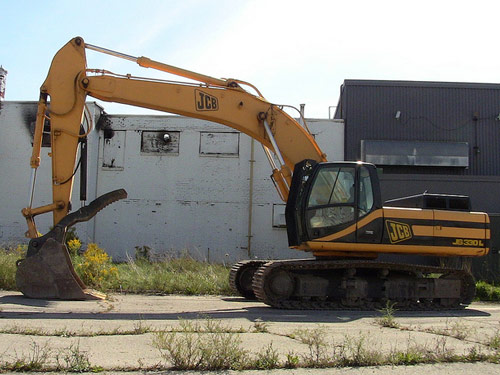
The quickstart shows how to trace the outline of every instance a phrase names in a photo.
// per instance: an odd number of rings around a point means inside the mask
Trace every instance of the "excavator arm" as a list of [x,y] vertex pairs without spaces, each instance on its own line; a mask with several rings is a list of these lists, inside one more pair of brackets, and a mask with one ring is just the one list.
[[[66,228],[76,222],[88,220],[107,205],[126,196],[125,190],[118,190],[98,198],[83,209],[69,214],[79,140],[91,131],[90,124],[85,131],[82,126],[87,95],[108,102],[115,102],[217,122],[246,134],[261,143],[272,167],[272,178],[281,198],[287,202],[294,166],[302,160],[326,161],[326,157],[319,148],[311,134],[279,106],[266,101],[255,87],[245,82],[233,79],[219,79],[158,62],[145,57],[135,57],[87,44],[79,36],[70,41],[58,51],[53,60],[47,77],[41,88],[34,136],[32,157],[30,162],[32,170],[29,204],[22,212],[28,223],[28,237],[32,238],[29,244],[27,258],[18,264],[17,285],[24,294],[31,297],[46,298],[80,299],[92,296],[75,273],[64,244]],[[133,61],[143,67],[162,71],[189,79],[198,83],[180,82],[140,78],[87,68],[86,48]],[[46,120],[50,121],[53,203],[33,209],[33,196],[37,169],[39,165],[43,131]],[[54,228],[44,236],[38,237],[34,216],[52,211]],[[257,96],[245,90],[242,86],[248,86],[256,91]]]
[[[279,107],[270,103],[260,96],[254,95],[244,90],[239,81],[231,79],[218,79],[157,62],[144,57],[137,58],[86,44],[81,37],[76,37],[69,42],[55,55],[46,80],[42,86],[35,130],[31,167],[35,170],[40,163],[40,152],[43,126],[46,118],[50,119],[52,151],[53,204],[38,208],[31,208],[32,201],[22,212],[27,219],[30,237],[37,237],[33,217],[38,214],[53,211],[55,226],[68,212],[71,196],[74,171],[81,126],[87,95],[108,102],[115,102],[212,121],[225,125],[248,135],[262,144],[272,164],[273,179],[282,199],[287,200],[294,165],[305,159],[326,162],[326,156],[322,152],[309,132]],[[201,83],[184,83],[136,78],[129,75],[121,76],[102,70],[88,70],[86,64],[85,47],[135,61],[140,65],[199,81]]]

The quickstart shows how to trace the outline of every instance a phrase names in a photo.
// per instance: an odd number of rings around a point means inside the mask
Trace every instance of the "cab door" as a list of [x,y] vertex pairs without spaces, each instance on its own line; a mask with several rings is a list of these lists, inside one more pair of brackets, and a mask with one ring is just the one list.
[[[306,230],[309,239],[313,239],[322,238],[347,228],[355,224],[357,215],[356,208],[356,169],[355,165],[333,164],[323,165],[314,176],[309,193],[305,201],[305,220]],[[353,227],[352,230],[347,232],[342,238],[342,242],[356,242],[356,232]]]
[[[286,212],[287,227],[290,246],[296,246],[303,242],[323,238],[328,241],[333,240],[337,242],[358,242],[358,237],[360,242],[374,242],[381,239],[381,221],[360,227],[357,224],[359,217],[364,217],[371,213],[379,205],[380,195],[378,188],[378,178],[374,183],[372,179],[377,177],[374,165],[353,162],[331,163],[317,163],[309,161],[305,161],[296,165],[293,177]],[[339,232],[343,232],[341,236],[331,236]]]
[[383,216],[381,206],[380,197],[379,182],[377,172],[374,166],[370,164],[363,164],[358,167],[357,174],[358,185],[357,196],[357,201],[356,242],[361,243],[381,243],[383,232]]

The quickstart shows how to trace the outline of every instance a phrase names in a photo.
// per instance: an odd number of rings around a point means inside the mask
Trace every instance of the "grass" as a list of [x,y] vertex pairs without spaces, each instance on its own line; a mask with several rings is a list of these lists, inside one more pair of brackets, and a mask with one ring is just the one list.
[[[88,286],[106,292],[142,293],[163,294],[206,295],[232,295],[233,293],[229,285],[229,266],[197,261],[188,255],[177,258],[167,258],[151,261],[148,248],[138,248],[137,258],[124,263],[112,263],[111,259],[104,253],[105,259],[98,256],[85,258],[74,251],[72,257],[75,269]],[[24,257],[26,245],[0,248],[0,289],[9,290],[16,290],[15,278],[16,266],[16,261]],[[476,283],[477,300],[500,302],[500,286],[495,286],[482,281]],[[393,313],[393,306],[387,306],[381,310],[383,315],[381,323],[389,325],[394,324]]]
[[229,268],[222,265],[201,262],[187,256],[177,259],[166,259],[162,261],[150,262],[145,260],[133,261],[116,265],[118,270],[118,277],[103,285],[105,290],[135,293],[151,293],[197,295],[231,295],[232,293],[228,283],[229,275]]
[[[106,292],[141,293],[199,295],[232,295],[229,285],[229,267],[222,265],[198,261],[186,255],[180,258],[166,258],[152,262],[146,259],[130,260],[124,263],[112,263],[110,259],[97,256],[84,258],[84,256],[73,254],[72,259],[75,270],[88,286]],[[17,290],[15,281],[16,261],[23,258],[27,247],[19,247],[0,248],[0,289],[9,290]]]
[[16,263],[22,256],[24,249],[17,247],[19,248],[0,248],[0,289],[11,290],[16,290],[15,276],[16,270]]
[[25,327],[17,325],[8,326],[0,328],[0,334],[6,334],[21,335],[39,337],[89,337],[106,336],[129,335],[140,335],[155,332],[156,330],[141,321],[134,323],[134,327],[130,329],[117,328],[109,330],[105,330],[103,329],[95,331],[75,331],[64,328],[52,331],[40,328]]

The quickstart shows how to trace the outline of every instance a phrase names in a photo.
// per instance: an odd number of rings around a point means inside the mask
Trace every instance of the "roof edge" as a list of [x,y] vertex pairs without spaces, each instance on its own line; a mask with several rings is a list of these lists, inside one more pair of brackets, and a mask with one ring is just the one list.
[[431,81],[416,81],[394,80],[369,80],[345,79],[343,85],[346,86],[376,86],[399,87],[417,87],[440,88],[463,88],[486,89],[500,89],[500,84],[492,83],[447,82]]

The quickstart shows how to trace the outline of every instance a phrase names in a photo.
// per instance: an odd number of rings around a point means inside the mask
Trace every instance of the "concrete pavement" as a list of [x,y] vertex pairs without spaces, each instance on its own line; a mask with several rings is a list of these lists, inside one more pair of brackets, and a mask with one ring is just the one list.
[[[170,366],[152,343],[158,331],[182,331],[182,325],[191,322],[203,330],[209,321],[239,337],[242,347],[254,355],[271,346],[283,362],[290,353],[301,359],[311,355],[311,339],[318,336],[326,345],[324,355],[333,355],[333,351],[357,348],[385,355],[399,350],[409,352],[409,348],[423,348],[429,353],[441,351],[458,355],[485,354],[495,353],[490,344],[496,339],[500,340],[500,304],[475,303],[463,310],[432,312],[395,312],[396,328],[383,327],[378,320],[382,315],[377,312],[276,310],[258,302],[232,297],[206,296],[169,296],[113,295],[105,301],[52,301],[27,299],[17,292],[0,291],[0,363],[4,364],[32,358],[34,351],[51,352],[46,364],[61,363],[72,350],[84,355],[91,365],[109,371],[138,371],[142,369],[166,368]],[[336,374],[340,372],[350,374],[410,374],[414,371],[433,373],[465,373],[500,374],[500,365],[488,363],[464,364],[448,364],[402,367],[367,367],[351,369],[310,370],[302,369],[272,371],[289,374]]]

